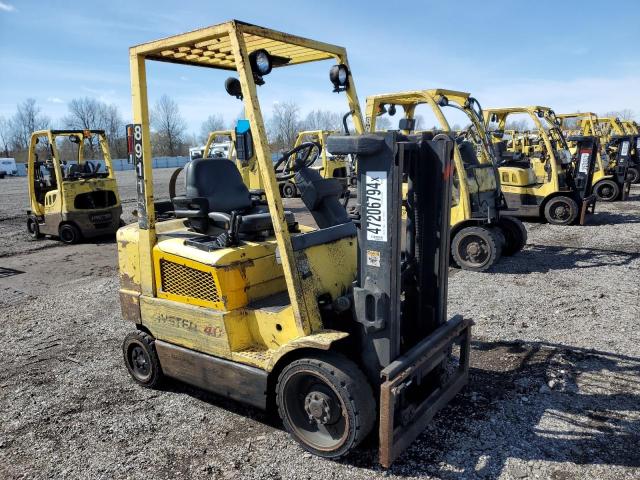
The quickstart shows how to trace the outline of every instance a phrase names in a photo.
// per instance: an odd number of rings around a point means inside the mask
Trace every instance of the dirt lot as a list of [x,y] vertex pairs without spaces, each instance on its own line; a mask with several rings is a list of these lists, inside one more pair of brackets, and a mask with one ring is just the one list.
[[[111,239],[69,247],[52,240],[31,241],[25,233],[26,179],[0,179],[0,478],[263,478],[267,479],[480,478],[622,479],[640,477],[640,334],[640,189],[625,203],[598,206],[598,213],[587,227],[554,227],[544,224],[528,224],[529,244],[521,254],[505,260],[493,272],[477,274],[452,270],[448,311],[475,319],[471,383],[388,471],[377,467],[375,447],[371,442],[343,461],[326,461],[304,453],[282,430],[276,418],[173,381],[161,392],[140,388],[131,381],[123,365],[120,342],[131,327],[121,319],[117,292],[116,247]],[[122,172],[118,178],[128,222],[132,221],[134,186],[131,172]],[[158,191],[165,194],[170,170],[157,170]]]

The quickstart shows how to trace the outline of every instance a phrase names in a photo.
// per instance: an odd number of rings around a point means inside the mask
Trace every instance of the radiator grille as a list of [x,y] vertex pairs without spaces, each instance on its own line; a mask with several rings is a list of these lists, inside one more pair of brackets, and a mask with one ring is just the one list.
[[212,273],[200,270],[162,259],[161,258],[160,263],[161,283],[163,292],[184,297],[188,297],[214,303],[220,302],[220,298],[218,292]]

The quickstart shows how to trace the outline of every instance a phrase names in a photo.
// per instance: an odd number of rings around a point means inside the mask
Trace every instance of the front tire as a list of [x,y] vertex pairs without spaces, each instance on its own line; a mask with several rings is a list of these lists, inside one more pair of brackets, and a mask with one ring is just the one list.
[[597,183],[594,188],[594,192],[596,196],[599,201],[609,202],[614,201],[618,199],[620,195],[620,188],[618,184],[612,180],[606,179]]
[[637,167],[629,167],[627,171],[626,180],[628,182],[634,184],[640,183],[640,169]]
[[476,271],[480,272],[485,271],[492,267],[499,259],[501,255],[503,241],[495,232],[488,228],[472,226],[461,229],[454,237],[452,241],[451,250],[454,261],[458,266],[464,270]]
[[578,206],[576,201],[569,197],[563,196],[558,196],[549,200],[545,206],[544,213],[547,222],[554,225],[570,225],[574,223],[578,215]]
[[136,331],[128,334],[125,338],[122,346],[125,364],[129,373],[136,383],[149,388],[153,388],[159,385],[163,378],[163,374],[155,347],[155,339],[150,335],[144,332]]
[[498,220],[498,226],[501,230],[505,238],[505,244],[502,250],[502,255],[506,256],[510,256],[522,250],[526,244],[528,236],[527,231],[523,223],[515,217],[503,216]]
[[59,237],[61,241],[67,244],[74,244],[79,243],[82,237],[81,233],[79,229],[76,225],[68,223],[64,223],[59,228]]
[[44,236],[40,233],[39,226],[39,225],[35,217],[29,217],[27,220],[27,231],[30,236],[35,239],[39,239],[43,237]]
[[361,443],[372,430],[376,417],[376,405],[372,389],[361,370],[352,362],[341,355],[330,352],[319,352],[312,356],[293,361],[283,369],[279,376],[276,388],[276,400],[279,414],[285,428],[296,441],[306,450],[316,455],[327,458],[339,458]]

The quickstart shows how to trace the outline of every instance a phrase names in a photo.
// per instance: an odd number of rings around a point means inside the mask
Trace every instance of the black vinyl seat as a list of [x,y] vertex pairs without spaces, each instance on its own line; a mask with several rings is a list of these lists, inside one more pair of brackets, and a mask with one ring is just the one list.
[[[185,196],[172,198],[176,218],[188,218],[191,227],[195,230],[202,233],[206,232],[211,224],[226,229],[232,228],[231,223],[237,221],[237,233],[255,233],[273,229],[271,218],[267,207],[263,205],[256,205],[234,162],[224,158],[200,158],[189,161],[184,167],[185,179]],[[285,211],[285,218],[290,228],[294,228],[296,224],[293,212]]]

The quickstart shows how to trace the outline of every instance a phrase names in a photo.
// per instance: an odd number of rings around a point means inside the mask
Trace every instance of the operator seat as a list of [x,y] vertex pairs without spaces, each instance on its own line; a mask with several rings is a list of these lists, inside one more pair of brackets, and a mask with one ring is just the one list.
[[461,158],[463,163],[465,167],[479,166],[480,163],[477,157],[475,146],[471,142],[467,141],[462,141],[458,146]]
[[494,144],[494,150],[498,158],[498,166],[513,167],[526,169],[530,168],[530,163],[527,158],[523,158],[522,154],[518,152],[512,152],[507,150],[507,141],[504,140]]
[[[232,228],[232,223],[237,222],[237,234],[254,234],[273,229],[272,221],[268,208],[264,205],[259,205],[252,198],[234,162],[224,158],[200,158],[189,161],[184,167],[185,179],[185,196],[176,197],[172,199],[176,218],[187,218],[191,227],[199,233],[206,233],[210,226],[215,226],[226,229]],[[293,213],[285,210],[285,218],[290,230],[297,226]]]

